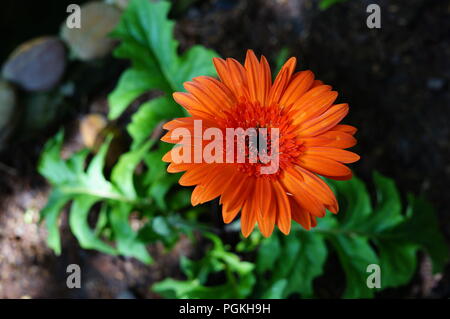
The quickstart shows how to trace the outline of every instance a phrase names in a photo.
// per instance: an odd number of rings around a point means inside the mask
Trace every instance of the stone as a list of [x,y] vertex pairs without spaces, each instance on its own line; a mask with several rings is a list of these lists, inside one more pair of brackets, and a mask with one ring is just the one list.
[[81,6],[81,28],[69,28],[64,21],[62,28],[61,35],[63,39],[68,45],[76,57],[86,61],[101,58],[111,52],[117,41],[109,37],[110,32],[114,29],[120,19],[121,11],[115,6],[100,2],[90,2]]
[[21,96],[21,103],[23,106],[23,111],[21,117],[21,127],[19,132],[22,139],[34,139],[38,133],[50,127],[62,119],[71,106],[62,94],[59,91],[55,90],[54,91],[34,93]]
[[119,8],[122,10],[125,10],[127,7],[130,1],[131,0],[114,0],[114,4]]
[[3,67],[2,74],[5,79],[16,84],[25,90],[30,91],[46,91],[55,87],[61,79],[64,73],[66,66],[66,51],[63,42],[55,37],[39,37],[26,42],[19,46],[9,57]]
[[100,114],[94,114],[90,114],[86,115],[81,119],[80,124],[80,131],[82,140],[84,145],[90,149],[95,149],[96,146],[98,146],[98,139],[102,132],[107,126],[107,122],[106,117]]
[[10,136],[14,129],[15,125],[17,121],[18,110],[17,101],[15,90],[12,85],[11,85],[5,81],[0,81],[0,149],[4,148],[6,142]]

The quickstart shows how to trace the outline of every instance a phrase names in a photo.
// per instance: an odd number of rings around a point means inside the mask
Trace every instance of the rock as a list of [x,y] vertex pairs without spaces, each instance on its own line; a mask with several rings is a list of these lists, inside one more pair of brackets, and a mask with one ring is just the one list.
[[125,10],[127,7],[130,1],[131,0],[115,0],[113,1],[116,6],[122,10]]
[[81,119],[80,124],[80,132],[82,140],[84,145],[90,149],[94,149],[98,144],[98,139],[102,131],[106,128],[107,124],[106,117],[100,114],[88,114]]
[[66,51],[63,43],[57,37],[41,37],[26,42],[18,47],[11,55],[6,62],[3,67],[2,73],[4,78],[16,84],[27,91],[46,91],[55,87],[63,76],[66,65]]
[[0,81],[0,150],[5,147],[5,143],[10,136],[15,126],[17,119],[19,113],[17,107],[17,100],[14,88],[9,84],[5,81]]
[[122,130],[113,123],[108,123],[107,118],[103,115],[99,113],[93,113],[86,115],[80,120],[79,129],[79,135],[84,146],[90,149],[93,153],[97,153],[107,138],[111,138],[110,144],[106,156],[106,167],[110,168],[113,167],[119,158],[128,148],[130,143],[129,136]]
[[35,139],[38,133],[54,125],[64,117],[72,106],[68,104],[63,95],[59,91],[55,90],[53,91],[28,94],[21,97],[21,103],[23,106],[23,112],[20,126],[21,126],[17,133],[22,139]]
[[119,21],[122,12],[115,6],[100,2],[90,2],[81,6],[81,28],[69,28],[64,21],[61,35],[66,42],[77,57],[82,60],[90,60],[103,57],[109,53],[117,42],[109,37],[109,33],[113,30]]

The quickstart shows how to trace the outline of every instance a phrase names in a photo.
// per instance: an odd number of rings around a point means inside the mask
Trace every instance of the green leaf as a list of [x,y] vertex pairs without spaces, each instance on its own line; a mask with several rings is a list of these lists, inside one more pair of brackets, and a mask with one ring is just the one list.
[[216,71],[213,64],[213,58],[218,56],[218,54],[212,50],[206,49],[204,47],[196,45],[191,48],[183,55],[179,59],[177,69],[172,72],[173,76],[173,84],[172,89],[175,91],[184,91],[183,83],[192,79],[198,76],[212,76],[216,75]]
[[327,252],[324,240],[319,236],[313,235],[315,234],[303,232],[299,237],[300,247],[297,248],[295,258],[289,273],[290,274],[288,282],[284,291],[285,296],[298,292],[302,294],[305,297],[311,297],[313,293],[312,283],[314,279],[322,274],[325,261],[327,256]]
[[[132,230],[128,221],[128,216],[133,208],[138,209],[150,206],[150,201],[146,198],[142,199],[138,197],[133,178],[136,166],[142,161],[152,142],[148,141],[139,148],[122,155],[117,165],[112,169],[111,180],[107,180],[103,172],[105,163],[105,159],[111,138],[107,139],[85,169],[88,150],[83,150],[75,154],[65,161],[60,156],[64,133],[60,132],[46,143],[38,165],[38,171],[49,180],[52,185],[52,192],[47,204],[41,212],[41,219],[45,221],[49,230],[48,244],[58,255],[61,251],[61,247],[58,229],[58,218],[62,208],[67,204],[71,203],[69,222],[70,227],[82,247],[88,249],[94,249],[111,254],[119,254],[136,257],[145,262],[149,263],[151,259],[146,252],[144,245],[138,237],[138,233]],[[110,216],[102,216],[102,228],[108,227],[109,220],[117,243],[117,250],[98,236],[102,233],[91,228],[89,224],[90,214],[95,203],[102,203],[102,213]]]
[[262,297],[264,299],[282,299],[284,295],[284,292],[288,283],[288,279],[281,279],[277,281],[268,289],[266,291]]
[[339,3],[347,1],[348,0],[321,0],[319,4],[319,8],[322,10],[326,10],[327,9],[333,5]]
[[[253,274],[254,267],[251,263],[243,261],[236,255],[228,251],[217,236],[207,233],[204,234],[213,242],[213,246],[200,261],[193,261],[186,258],[182,259],[181,267],[188,279],[184,281],[176,280],[169,278],[157,283],[152,286],[153,291],[167,298],[188,298],[192,299],[199,298],[244,298],[249,296],[255,283],[255,278]],[[223,284],[212,286],[207,285],[208,276],[219,271],[225,271],[227,281]]]
[[368,195],[367,189],[363,182],[357,178],[354,178],[349,181],[338,181],[330,180],[336,191],[338,198],[339,196],[340,212],[345,211],[345,212],[340,223],[340,227],[350,229],[363,225],[372,212],[372,207],[369,194]]
[[[172,92],[183,90],[183,83],[199,75],[215,75],[212,59],[217,54],[200,46],[194,46],[180,57],[177,52],[179,43],[173,37],[174,22],[167,18],[171,3],[163,1],[132,0],[112,35],[122,42],[115,51],[115,56],[119,58],[130,59],[133,67],[123,74],[116,89],[109,96],[110,109],[109,118],[116,119],[134,99],[146,92],[153,90],[162,90],[170,100]],[[171,109],[181,109],[172,107]]]
[[[264,240],[259,251],[256,266],[257,271],[262,277],[267,270],[276,269],[272,274],[269,281],[262,284],[260,289],[265,296],[267,290],[275,289],[274,285],[280,285],[281,280],[286,279],[287,281],[280,293],[281,298],[285,298],[294,293],[298,293],[305,297],[311,297],[313,293],[312,283],[315,278],[322,274],[325,261],[327,256],[327,252],[324,240],[322,236],[309,232],[300,231],[298,226],[292,229],[293,235],[287,237],[281,234],[274,235]],[[280,289],[279,286],[275,288]]]
[[[42,156],[38,164],[38,170],[48,181],[52,183],[56,183],[62,181],[69,181],[75,178],[73,170],[68,167],[69,163],[61,160],[60,154],[64,136],[63,131],[59,131],[52,139],[48,140],[44,147],[43,152],[46,156]],[[87,155],[87,152],[82,152],[73,156],[72,161],[71,161],[75,169],[78,168],[79,170],[82,163]]]
[[133,139],[133,143],[132,148],[135,148],[147,140],[150,135],[160,122],[182,115],[180,110],[173,100],[166,97],[159,97],[141,105],[138,111],[132,116],[132,120],[127,128],[129,133]]
[[137,200],[138,196],[135,188],[134,177],[134,173],[137,166],[143,159],[150,148],[153,144],[153,141],[148,141],[139,148],[126,153],[122,154],[117,163],[114,167],[111,174],[111,180],[114,184],[124,195],[133,200]]
[[100,251],[106,253],[114,255],[117,253],[115,249],[101,240],[90,227],[88,222],[88,218],[90,210],[93,204],[99,200],[95,197],[89,196],[76,196],[73,200],[71,207],[70,217],[69,222],[71,228],[81,247],[85,249],[95,249]]
[[155,199],[156,203],[161,210],[166,210],[167,208],[166,200],[166,196],[173,185],[177,183],[178,177],[177,175],[168,175],[155,181],[151,186],[149,189],[149,195],[153,198]]
[[375,232],[379,232],[395,225],[404,220],[404,216],[402,214],[402,208],[400,196],[393,180],[387,178],[376,172],[374,172],[373,177],[377,192],[377,206],[370,218],[367,222],[366,227],[369,231]]
[[168,200],[170,209],[175,211],[179,211],[191,205],[191,195],[192,191],[188,189],[180,189],[173,193],[169,194]]
[[129,223],[129,216],[132,210],[131,205],[123,204],[113,206],[113,210],[110,217],[112,226],[117,242],[117,248],[120,254],[127,256],[134,257],[149,265],[152,261],[152,257],[148,254],[145,243],[141,241],[138,235],[131,227]]
[[58,256],[61,252],[61,243],[59,231],[58,219],[60,215],[62,208],[66,205],[69,200],[69,198],[60,194],[57,190],[53,190],[50,195],[49,199],[46,205],[41,212],[41,220],[45,220],[48,231],[48,236],[47,241],[50,248],[52,248]]
[[149,71],[136,69],[127,69],[121,76],[117,86],[114,91],[111,92],[108,98],[110,105],[109,118],[114,119],[118,118],[129,105],[137,98],[148,91],[152,88],[164,87],[166,84],[160,78],[153,76]]
[[[123,15],[112,35],[121,42],[114,52],[115,57],[130,60],[132,66],[123,73],[115,89],[108,97],[110,108],[109,119],[117,119],[131,103],[144,94],[153,90],[164,95],[143,104],[133,116],[127,129],[133,140],[130,150],[120,156],[117,164],[112,168],[110,176],[105,176],[103,171],[110,140],[104,143],[97,154],[88,162],[89,150],[82,150],[64,161],[60,155],[63,138],[62,131],[47,143],[40,159],[39,171],[52,185],[52,195],[41,214],[49,230],[49,245],[58,253],[62,250],[58,230],[58,221],[61,210],[65,205],[72,205],[69,218],[71,228],[83,248],[96,249],[110,253],[136,257],[145,262],[152,261],[145,248],[145,242],[160,240],[167,246],[174,245],[184,227],[179,220],[177,227],[166,211],[183,209],[188,203],[186,193],[172,194],[173,185],[177,182],[179,175],[166,173],[166,164],[161,161],[162,156],[170,149],[170,145],[149,139],[159,123],[181,116],[185,113],[172,99],[173,92],[183,90],[183,83],[197,76],[215,74],[212,59],[217,53],[200,46],[194,46],[182,55],[178,54],[178,44],[173,35],[174,22],[167,19],[171,3],[164,1],[132,0]],[[132,211],[152,219],[137,232],[132,229],[128,220]],[[99,213],[96,223],[91,213]],[[167,204],[168,195],[175,203]],[[167,222],[167,228],[163,227],[162,221]],[[158,218],[164,212],[164,218]],[[107,236],[107,242],[101,236]],[[145,165],[139,166],[143,161]]]
[[[206,295],[211,293],[211,291],[202,286],[197,280],[185,281],[180,281],[168,278],[160,282],[156,283],[152,286],[152,290],[157,293],[166,298],[174,299],[177,298],[187,298],[191,299],[198,298],[202,298],[204,295],[206,299]],[[214,295],[217,296],[217,293]]]
[[146,195],[154,198],[157,206],[163,211],[167,211],[166,197],[173,185],[176,184],[179,178],[179,174],[168,174],[166,171],[166,164],[161,160],[164,154],[168,152],[171,148],[171,145],[166,143],[160,143],[158,149],[150,152],[146,155],[144,160],[148,168],[144,181],[147,186],[148,193]]
[[346,275],[347,286],[343,298],[368,298],[373,297],[373,289],[368,288],[366,282],[369,274],[366,271],[368,265],[375,264],[379,264],[379,260],[376,254],[370,245],[368,239],[361,236],[354,236],[345,234],[341,234],[332,238],[332,242],[337,252]]
[[428,253],[432,260],[433,264],[433,270],[435,273],[443,271],[445,265],[448,261],[449,253],[445,239],[441,233],[435,212],[431,204],[422,198],[409,195],[408,200],[409,204],[407,216],[403,222],[385,232],[385,237],[403,244],[413,244],[417,245]]
[[144,242],[151,242],[160,241],[164,244],[166,248],[172,248],[177,242],[181,233],[191,237],[194,230],[202,229],[197,223],[190,224],[184,221],[181,215],[172,214],[167,216],[155,216],[139,230],[139,239]]
[[[294,226],[289,237],[275,235],[262,241],[257,257],[256,268],[259,278],[254,295],[259,296],[271,295],[271,291],[276,290],[279,296],[284,298],[297,292],[303,297],[313,297],[313,280],[322,274],[327,255],[327,247],[324,242],[329,242],[337,253],[346,277],[346,286],[343,297],[348,298],[371,298],[377,290],[368,288],[367,279],[371,273],[367,271],[367,267],[372,264],[379,265],[381,270],[381,286],[379,290],[403,285],[409,282],[416,271],[417,261],[417,251],[422,250],[428,252],[432,260],[435,272],[441,271],[448,259],[448,248],[442,235],[439,230],[435,214],[430,204],[419,198],[410,197],[407,212],[403,214],[400,196],[394,182],[378,173],[374,173],[374,180],[377,196],[376,206],[372,206],[369,194],[363,182],[357,178],[344,182],[330,181],[332,187],[337,193],[341,209],[337,217],[329,214],[324,218],[318,220],[318,226],[309,232]],[[283,284],[282,279],[287,279],[287,283]]]
[[282,249],[281,244],[281,239],[276,234],[268,239],[263,241],[259,249],[256,262],[256,270],[260,275],[267,271],[274,268],[276,262],[279,258]]
[[284,47],[280,49],[275,59],[275,71],[273,75],[274,76],[276,76],[289,57],[290,55],[290,50],[288,47]]
[[376,245],[379,249],[380,269],[382,269],[381,284],[384,289],[390,287],[397,287],[409,282],[413,276],[416,269],[417,261],[417,252],[419,248],[419,245],[407,243],[398,242],[390,240],[380,239],[375,240]]

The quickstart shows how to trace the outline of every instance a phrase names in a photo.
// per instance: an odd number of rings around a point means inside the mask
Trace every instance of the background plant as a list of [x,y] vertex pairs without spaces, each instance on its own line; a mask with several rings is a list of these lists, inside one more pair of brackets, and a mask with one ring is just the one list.
[[[57,254],[61,252],[58,225],[59,216],[64,207],[70,204],[69,217],[70,228],[83,248],[134,257],[149,264],[152,260],[146,248],[149,243],[161,241],[170,249],[177,241],[180,233],[188,234],[194,241],[193,231],[201,232],[212,244],[199,260],[182,259],[180,265],[185,276],[184,280],[167,279],[153,286],[153,290],[166,297],[193,298],[235,298],[254,297],[284,298],[294,295],[314,297],[314,280],[323,275],[329,251],[334,250],[337,254],[346,277],[346,286],[343,297],[373,297],[374,291],[366,288],[367,264],[380,264],[383,270],[382,288],[394,287],[409,283],[416,269],[418,250],[426,251],[432,258],[435,272],[441,270],[447,258],[447,249],[437,227],[433,210],[423,199],[409,196],[407,209],[403,210],[398,192],[393,181],[378,174],[373,175],[378,196],[376,205],[372,206],[369,194],[362,181],[356,178],[348,182],[331,182],[338,195],[341,211],[337,217],[328,214],[314,230],[307,232],[296,226],[289,237],[276,234],[265,240],[258,233],[234,246],[222,242],[221,238],[208,232],[195,219],[187,218],[190,205],[188,192],[176,186],[178,175],[167,175],[161,157],[169,148],[151,135],[161,122],[183,115],[182,108],[175,104],[171,97],[172,92],[183,90],[182,83],[198,75],[214,75],[211,59],[217,55],[212,51],[196,45],[182,55],[177,54],[178,44],[173,35],[174,23],[167,18],[170,5],[164,1],[133,0],[112,35],[121,41],[114,54],[118,58],[130,60],[131,66],[122,75],[115,90],[109,96],[109,120],[116,121],[131,103],[149,91],[158,91],[160,96],[140,105],[125,129],[132,139],[131,145],[112,168],[105,168],[105,160],[112,137],[107,138],[95,155],[84,149],[63,160],[60,155],[64,134],[60,132],[46,144],[39,165],[39,171],[52,184],[52,193],[41,215],[49,230],[49,244]],[[129,222],[131,215],[137,213],[143,225],[137,230]]]
[[[372,205],[367,188],[361,180],[355,177],[351,180],[343,182],[329,181],[337,192],[341,210],[337,216],[328,213],[326,218],[318,219],[318,226],[310,231],[306,231],[298,225],[294,225],[290,235],[286,236],[278,232],[271,237],[262,239],[261,235],[257,234],[239,243],[235,249],[242,252],[257,251],[253,262],[254,270],[252,274],[256,280],[241,281],[239,286],[240,294],[233,295],[234,299],[241,296],[260,298],[285,298],[295,295],[309,298],[314,297],[314,280],[324,274],[325,264],[330,250],[334,250],[337,254],[346,278],[343,298],[372,298],[375,292],[392,287],[397,287],[408,283],[416,271],[418,251],[427,252],[433,261],[433,272],[441,272],[448,258],[448,249],[438,227],[434,210],[425,200],[409,195],[407,208],[403,211],[401,200],[394,182],[378,173],[374,173],[374,182],[377,194],[376,205]],[[211,298],[220,298],[224,296],[219,286],[213,287],[201,286],[205,281],[205,273],[214,273],[220,270],[214,265],[219,261],[213,251],[222,251],[223,247],[216,244],[204,258],[197,262],[197,267],[202,269],[202,277],[200,281],[181,263],[183,270],[187,276],[187,281],[176,281],[168,279],[154,286],[155,290],[167,297],[175,296],[181,298],[201,298],[200,291],[209,291]],[[366,270],[369,264],[378,264],[381,269],[381,289],[371,289],[367,287],[366,281],[369,274]],[[255,282],[253,289],[248,289],[248,284]]]
[[[126,129],[133,140],[129,150],[122,154],[108,177],[104,173],[104,164],[111,138],[106,140],[96,155],[87,164],[88,150],[81,150],[66,160],[61,159],[60,153],[64,135],[60,133],[48,142],[44,149],[39,165],[38,170],[52,184],[53,189],[48,203],[41,213],[49,229],[49,244],[57,254],[61,252],[58,228],[58,218],[63,207],[70,202],[71,206],[69,217],[70,228],[83,248],[94,249],[111,254],[119,254],[135,257],[146,263],[152,262],[145,248],[147,243],[157,240],[174,243],[169,237],[177,236],[177,232],[169,232],[171,228],[177,229],[181,228],[172,217],[170,212],[188,207],[189,199],[187,192],[168,193],[180,176],[175,175],[171,176],[166,173],[164,164],[161,160],[163,154],[169,150],[169,146],[149,137],[157,125],[166,120],[184,115],[182,110],[173,100],[171,96],[175,90],[182,90],[182,83],[196,76],[214,73],[211,59],[217,54],[200,46],[194,46],[181,56],[177,54],[178,43],[173,37],[173,22],[166,17],[170,8],[168,1],[154,2],[137,0],[131,2],[112,35],[122,41],[113,54],[118,58],[129,59],[132,66],[123,73],[116,88],[109,96],[109,118],[114,121],[121,115],[128,105],[144,93],[154,90],[162,92],[162,96],[143,103],[132,117]],[[139,231],[133,230],[129,223],[129,214],[137,212],[143,218],[151,218]],[[101,205],[95,228],[90,227],[89,217],[94,205]],[[136,168],[139,164],[145,166],[141,173],[136,173]],[[112,240],[113,245],[103,239]]]

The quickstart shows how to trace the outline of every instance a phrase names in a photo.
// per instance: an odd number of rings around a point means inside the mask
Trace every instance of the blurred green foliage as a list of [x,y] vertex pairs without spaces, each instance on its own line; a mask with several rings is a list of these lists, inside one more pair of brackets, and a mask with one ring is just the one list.
[[[169,278],[154,285],[153,290],[162,296],[168,298],[244,298],[249,296],[255,283],[254,264],[240,260],[239,256],[227,250],[219,237],[210,233],[204,233],[204,236],[210,239],[213,244],[212,248],[208,250],[204,257],[198,261],[193,261],[183,256],[180,263],[183,272],[188,279],[184,281],[176,280]],[[211,286],[205,286],[210,274],[218,273],[224,271],[226,280],[223,284]]]
[[[133,257],[150,264],[152,259],[147,250],[148,243],[161,242],[169,249],[178,242],[180,234],[185,234],[194,242],[200,237],[211,242],[202,259],[194,260],[183,257],[180,264],[185,280],[168,278],[154,285],[151,289],[165,297],[190,298],[284,298],[292,296],[315,297],[314,280],[323,275],[331,248],[336,252],[346,277],[346,285],[343,298],[373,297],[375,290],[367,288],[367,265],[378,264],[382,268],[381,289],[403,285],[409,282],[416,271],[418,251],[426,251],[432,259],[435,273],[441,271],[448,257],[447,247],[441,234],[432,207],[423,199],[409,196],[407,210],[402,209],[402,201],[393,181],[379,174],[373,174],[377,198],[374,206],[363,182],[357,178],[344,182],[329,181],[337,194],[341,209],[338,215],[327,214],[315,229],[306,231],[296,224],[288,237],[276,232],[269,239],[256,232],[233,247],[226,244],[206,226],[197,221],[190,205],[190,191],[176,185],[179,175],[166,173],[166,164],[160,159],[171,147],[151,135],[161,122],[184,115],[182,108],[175,103],[171,96],[174,91],[183,90],[182,83],[196,76],[214,74],[212,59],[217,53],[196,45],[181,56],[177,53],[178,45],[173,36],[174,23],[166,18],[171,5],[165,1],[132,0],[113,35],[121,41],[115,52],[116,57],[131,60],[131,67],[123,73],[116,88],[109,96],[110,120],[116,120],[134,100],[153,89],[164,94],[141,104],[126,128],[132,139],[131,145],[112,168],[104,168],[111,141],[108,137],[95,155],[85,148],[66,159],[60,158],[64,136],[62,131],[46,143],[37,169],[51,184],[52,190],[49,200],[41,215],[49,230],[48,244],[57,254],[61,252],[59,221],[62,210],[70,205],[69,226],[83,248],[96,250],[106,253]],[[140,226],[134,227],[131,221],[136,215]],[[240,227],[231,226],[225,231],[236,232]]]
[[275,65],[273,75],[275,77],[281,69],[286,62],[290,57],[290,53],[291,55],[289,48],[285,47],[284,47],[282,48],[281,48],[275,58]]
[[[64,161],[60,155],[64,136],[61,132],[46,144],[39,163],[38,170],[53,186],[52,193],[46,207],[42,210],[41,215],[48,225],[49,232],[48,243],[58,255],[61,251],[58,220],[62,209],[67,203],[71,203],[69,218],[70,228],[84,249],[94,249],[107,253],[131,256],[147,263],[153,261],[145,248],[146,244],[157,240],[168,241],[169,236],[177,236],[176,230],[169,234],[161,234],[160,223],[157,228],[153,219],[139,231],[132,230],[129,220],[132,213],[137,213],[142,218],[151,218],[158,215],[158,220],[174,228],[171,210],[180,211],[190,204],[188,192],[175,193],[176,202],[168,198],[170,189],[176,184],[179,175],[166,173],[166,164],[160,160],[164,154],[170,150],[170,145],[149,138],[153,131],[160,122],[184,115],[183,111],[173,100],[171,96],[175,90],[182,90],[183,83],[198,75],[215,74],[211,60],[217,54],[197,45],[180,57],[177,52],[178,43],[173,39],[173,29],[174,23],[166,18],[170,8],[170,3],[164,1],[156,2],[133,0],[112,35],[122,41],[114,53],[116,57],[130,59],[133,65],[123,73],[116,88],[109,96],[109,119],[116,119],[121,115],[128,105],[144,93],[154,90],[162,90],[164,95],[143,103],[133,115],[126,129],[132,138],[132,144],[128,152],[121,155],[108,178],[104,175],[104,164],[110,141],[106,141],[98,152],[87,165],[88,150],[82,150]],[[101,206],[96,228],[90,226],[90,214],[95,204]],[[135,170],[140,165],[145,167],[139,175]],[[154,233],[149,236],[149,231]]]
[[319,8],[322,10],[326,10],[327,9],[333,5],[338,3],[348,1],[346,0],[320,0],[319,4]]
[[[170,9],[170,4],[165,1],[153,3],[149,1],[133,0],[123,15],[121,21],[112,36],[122,41],[114,53],[117,58],[130,59],[133,66],[124,72],[115,91],[109,97],[110,108],[109,119],[116,119],[132,101],[142,94],[152,90],[162,90],[165,94],[158,103],[163,103],[165,107],[155,115],[159,119],[165,119],[181,115],[181,108],[176,105],[172,98],[172,92],[177,91],[183,91],[183,83],[199,75],[215,75],[215,70],[211,61],[217,55],[213,50],[208,50],[201,46],[194,46],[181,56],[177,54],[178,44],[173,35],[174,22],[166,18]],[[151,131],[153,122],[148,124]]]

